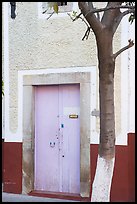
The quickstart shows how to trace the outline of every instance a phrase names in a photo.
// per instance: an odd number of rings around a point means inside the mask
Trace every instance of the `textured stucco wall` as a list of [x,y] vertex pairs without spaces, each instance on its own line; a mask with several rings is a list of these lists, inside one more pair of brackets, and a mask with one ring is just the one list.
[[[4,82],[4,18],[2,18],[2,79]],[[2,96],[2,137],[4,137],[4,130],[5,122],[4,107],[4,96]],[[3,7],[3,3],[2,6],[2,17],[4,15],[3,10],[4,12]]]
[[2,77],[4,77],[4,18],[3,7],[3,3],[2,6],[2,17],[3,15],[2,22]]
[[[86,30],[86,25],[80,20],[72,22],[69,16],[65,17],[57,18],[50,18],[49,20],[43,19],[38,19],[38,2],[17,2],[17,16],[15,20],[14,20],[9,17],[9,53],[10,59],[9,63],[10,73],[10,129],[14,132],[17,128],[17,121],[18,117],[17,113],[18,109],[18,75],[18,70],[40,69],[53,68],[87,66],[97,65],[96,51],[95,38],[92,32],[88,40],[83,41],[81,40]],[[116,129],[118,133],[120,130],[120,58],[118,58],[116,63],[115,82],[115,92],[117,100],[116,101]],[[120,47],[120,34],[119,30],[115,37],[114,50],[118,50]],[[97,130],[99,127],[99,119],[97,122]],[[98,97],[97,99],[97,105],[98,103]],[[97,90],[98,92],[98,85]]]

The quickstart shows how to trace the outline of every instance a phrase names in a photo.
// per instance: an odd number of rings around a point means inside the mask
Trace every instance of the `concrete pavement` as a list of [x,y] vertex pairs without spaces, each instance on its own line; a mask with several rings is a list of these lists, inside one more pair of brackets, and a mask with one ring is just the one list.
[[67,200],[61,199],[49,198],[41,197],[31,196],[19,194],[15,194],[2,192],[2,202],[81,202],[79,201]]

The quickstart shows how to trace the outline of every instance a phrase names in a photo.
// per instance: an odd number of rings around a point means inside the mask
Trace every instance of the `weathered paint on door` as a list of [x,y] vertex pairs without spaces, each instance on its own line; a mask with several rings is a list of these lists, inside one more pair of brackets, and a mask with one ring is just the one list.
[[57,192],[80,193],[80,122],[79,118],[80,116],[79,112],[80,102],[80,88],[78,84],[73,85],[63,85],[41,86],[37,86],[35,89],[35,159],[34,182],[34,186],[35,190],[40,190]]

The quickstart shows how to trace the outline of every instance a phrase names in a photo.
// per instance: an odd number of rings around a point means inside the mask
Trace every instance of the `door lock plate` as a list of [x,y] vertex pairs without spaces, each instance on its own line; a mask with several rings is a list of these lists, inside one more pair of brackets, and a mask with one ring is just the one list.
[[79,115],[74,114],[70,114],[69,117],[70,118],[74,119],[79,117],[77,116]]

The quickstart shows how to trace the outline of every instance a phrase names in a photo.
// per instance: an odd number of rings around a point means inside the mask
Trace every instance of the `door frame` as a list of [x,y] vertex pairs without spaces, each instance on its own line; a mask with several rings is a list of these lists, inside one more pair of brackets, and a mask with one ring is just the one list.
[[[69,185],[70,180],[66,183],[68,184],[67,188],[64,182],[63,183],[63,178],[60,178],[64,175],[66,175],[67,170],[69,169],[71,164],[65,161],[66,165],[65,166],[65,171],[62,170],[63,166],[62,155],[65,154],[64,150],[62,148],[62,142],[65,143],[65,138],[68,137],[68,129],[61,128],[61,122],[68,128],[67,122],[70,122],[71,128],[72,128],[75,122],[78,127],[74,130],[78,131],[75,135],[70,133],[69,136],[72,145],[75,136],[77,141],[74,146],[75,151],[78,156],[77,161],[73,162],[74,169],[71,168],[69,180],[72,176],[74,180],[70,182],[73,182],[77,177],[77,183],[72,183],[77,185],[77,190],[80,188],[80,131],[80,121],[79,117],[80,115],[79,111],[80,107],[80,88],[79,84],[74,84],[45,85],[39,86],[35,86],[35,114],[43,113],[43,109],[49,111],[49,101],[46,105],[46,102],[48,99],[48,94],[50,94],[50,102],[53,102],[55,108],[55,112],[51,114],[52,110],[46,114],[51,115],[51,122],[52,120],[52,114],[54,114],[56,123],[52,123],[55,125],[56,129],[53,128],[54,134],[53,132],[54,141],[56,142],[55,149],[56,154],[54,154],[54,158],[50,156],[46,157],[47,153],[44,146],[43,150],[46,155],[43,161],[43,167],[40,168],[44,168],[44,173],[48,169],[44,182],[46,182],[46,178],[48,181],[48,183],[45,187],[47,191],[54,192],[54,191],[50,189],[55,189],[55,186],[59,189],[55,192],[63,193],[70,191],[69,193],[73,193],[76,189],[71,183],[70,187]],[[41,146],[37,147],[37,144],[40,140],[39,130],[41,130],[41,119],[35,115],[35,124],[36,126],[35,131],[37,130],[37,134],[35,134],[35,150],[34,148],[35,163],[34,174],[37,175],[37,170],[40,170],[39,165],[38,167],[37,163],[39,159],[39,154],[41,154]],[[54,161],[58,167],[52,170],[52,174],[48,172],[50,169],[46,167],[51,160]],[[43,185],[43,179],[41,180],[40,175],[35,177],[34,176],[35,192],[37,188],[38,183]],[[68,116],[68,112],[78,114],[78,119],[70,119]],[[64,97],[69,93],[73,93],[73,97],[69,103]],[[50,182],[54,176],[52,175],[56,175],[55,180],[58,181],[51,186]],[[75,109],[67,110],[70,109],[70,103],[78,103],[75,105]],[[45,122],[50,119],[45,114],[42,116]],[[68,159],[68,155],[72,164],[73,158],[71,151],[71,157],[66,153]],[[44,140],[41,144],[45,141],[52,141],[52,139],[49,140],[48,135]],[[45,101],[43,105],[41,107],[41,100]],[[49,155],[50,153],[49,151],[54,152],[51,147],[48,152]],[[76,174],[75,179],[74,177],[73,170],[74,170]],[[49,133],[52,134],[50,128],[49,130],[44,129],[51,132]],[[40,106],[39,113],[37,107]],[[56,161],[53,159],[57,156]],[[47,99],[42,98],[43,95]],[[57,170],[58,174],[53,170]],[[80,194],[80,190],[76,193]],[[38,149],[38,156],[36,153]],[[39,124],[37,129],[37,123]],[[45,128],[48,128],[47,124]],[[68,143],[66,143],[66,144],[68,148]],[[44,116],[45,115],[46,119],[45,120]],[[57,136],[58,138],[60,140],[57,140]],[[48,161],[45,163],[46,159]],[[58,164],[55,162],[60,162]],[[42,181],[40,183],[39,179]],[[67,106],[65,105],[67,102]],[[66,174],[62,174],[63,172]],[[59,146],[58,141],[60,144]],[[45,167],[44,162],[46,165]],[[40,133],[43,134],[43,132]],[[54,103],[55,100],[55,105]],[[74,151],[73,154],[74,156]],[[72,187],[73,186],[73,190]]]
[[23,157],[22,164],[23,162],[22,190],[22,194],[27,194],[34,190],[34,149],[35,125],[34,114],[35,110],[34,97],[34,86],[45,85],[73,84],[80,84],[80,197],[90,197],[91,183],[90,160],[90,114],[91,92],[91,77],[89,72],[72,72],[70,73],[51,73],[47,74],[27,75],[23,76]]

